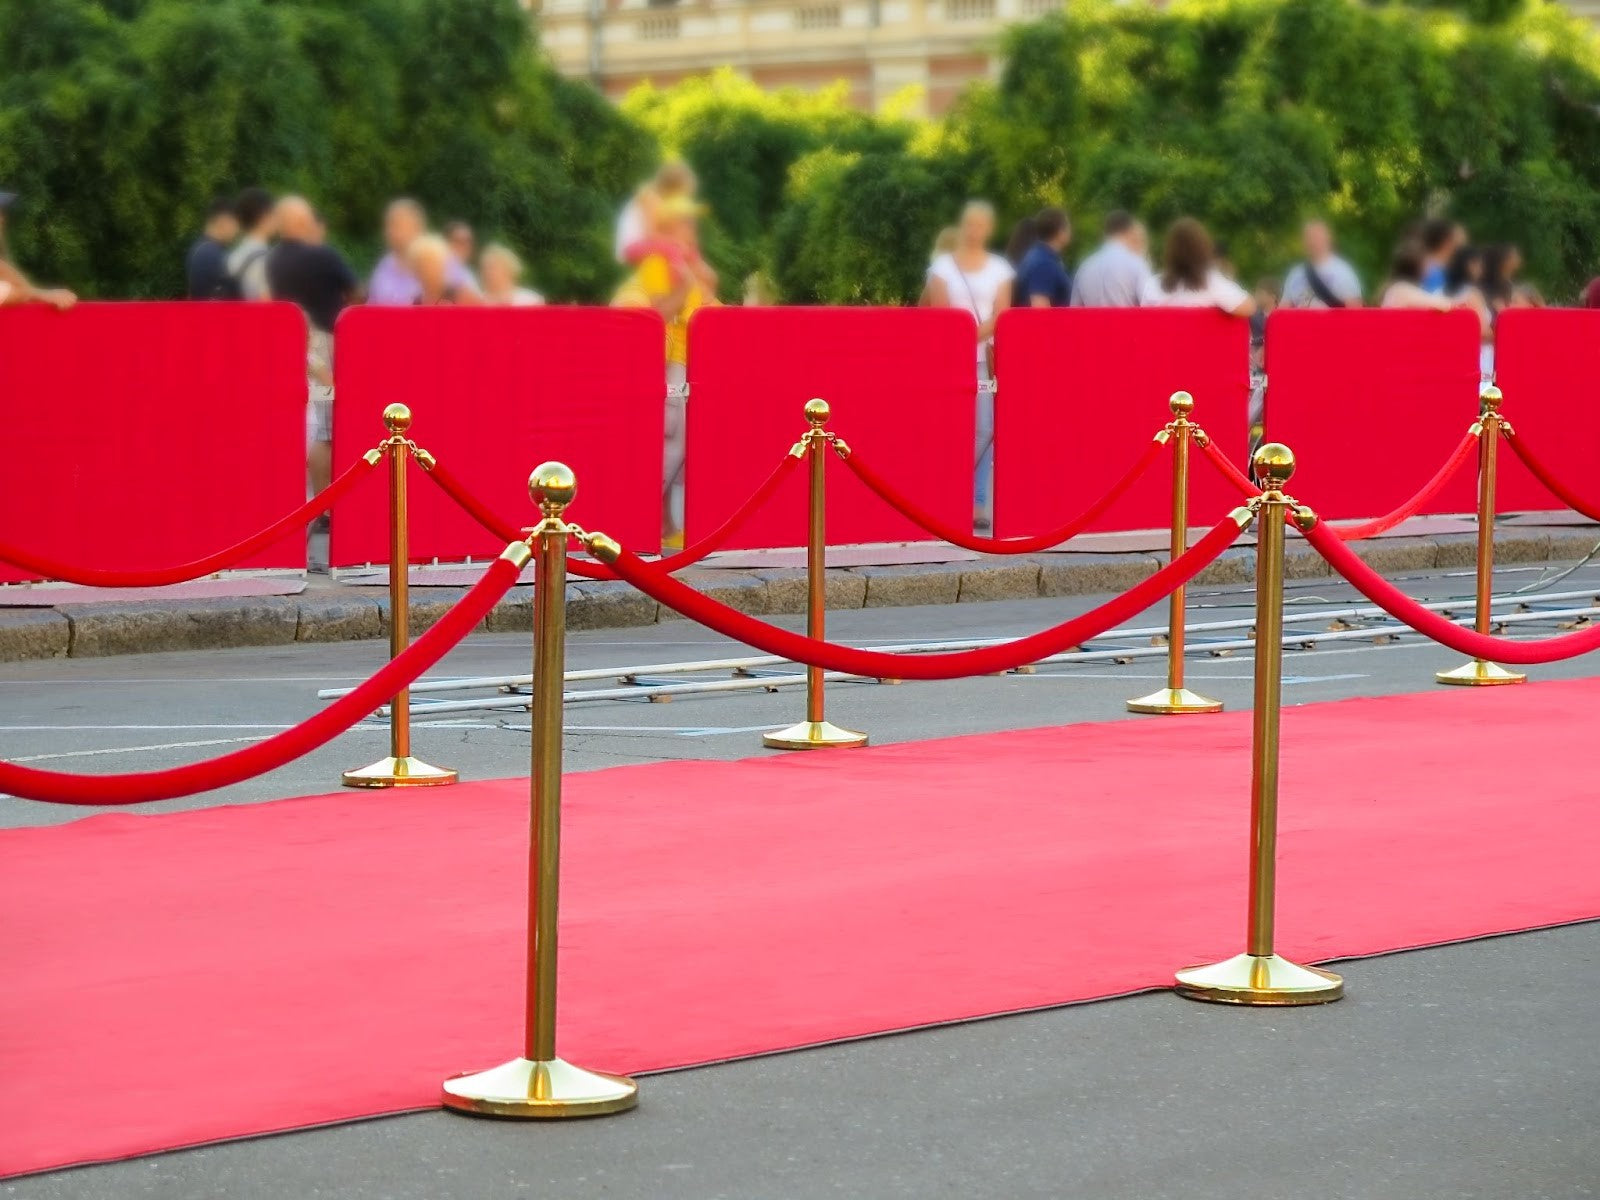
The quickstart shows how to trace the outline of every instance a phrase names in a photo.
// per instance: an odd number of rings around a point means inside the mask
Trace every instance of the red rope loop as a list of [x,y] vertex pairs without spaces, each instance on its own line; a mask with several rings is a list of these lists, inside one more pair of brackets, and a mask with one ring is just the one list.
[[899,491],[864,461],[857,451],[844,456],[844,461],[863,483],[888,504],[927,532],[951,544],[977,552],[1000,555],[1028,554],[1058,546],[1079,535],[1109,509],[1151,466],[1166,444],[1165,438],[1151,441],[1145,451],[1124,476],[1103,496],[1077,517],[1054,530],[1030,537],[998,539],[980,537],[945,523]]
[[1559,482],[1544,464],[1524,445],[1520,436],[1514,435],[1508,427],[1501,430],[1514,451],[1539,482],[1565,505],[1592,521],[1600,522],[1600,506],[1587,504]]
[[1241,517],[1232,514],[1221,521],[1188,552],[1120,596],[1082,615],[1030,636],[999,645],[960,652],[925,654],[895,654],[863,650],[814,639],[760,621],[707,597],[671,577],[659,564],[650,564],[623,549],[613,565],[618,576],[661,603],[714,630],[756,648],[801,663],[830,670],[881,678],[936,680],[991,674],[1013,669],[1069,649],[1102,634],[1157,603],[1190,580],[1231,546],[1242,533]]
[[199,579],[236,565],[328,511],[372,471],[377,463],[364,457],[357,460],[326,488],[301,506],[258,533],[234,545],[192,562],[164,568],[133,571],[73,567],[0,542],[0,559],[44,578],[85,586],[107,588],[156,587]]
[[1339,539],[1335,532],[1320,523],[1304,535],[1307,541],[1327,560],[1331,567],[1377,606],[1424,636],[1476,659],[1508,664],[1531,664],[1546,663],[1576,657],[1600,647],[1600,626],[1544,639],[1514,640],[1480,634],[1425,608],[1385,580]]
[[1475,426],[1464,437],[1445,463],[1417,494],[1389,514],[1358,525],[1335,528],[1332,533],[1343,541],[1362,540],[1388,531],[1416,514],[1435,497],[1475,453],[1479,440],[1479,435]]
[[436,663],[483,620],[516,581],[520,567],[501,557],[463,598],[412,645],[351,692],[298,725],[261,742],[216,758],[163,771],[115,775],[77,775],[45,771],[0,761],[0,791],[25,799],[81,806],[129,805],[173,798],[228,786],[277,768],[320,747],[375,711]]
[[1203,454],[1213,465],[1228,483],[1235,487],[1244,497],[1251,498],[1261,494],[1261,490],[1250,479],[1217,445],[1214,441],[1208,439],[1199,443]]
[[[715,530],[694,544],[662,560],[661,565],[672,571],[686,570],[721,548],[755,511],[762,507],[803,460],[787,453],[778,465],[737,511]],[[465,512],[492,534],[510,541],[520,539],[521,533],[499,517],[442,464],[436,463],[428,474]],[[570,558],[567,566],[571,575],[594,580],[615,580],[618,576],[604,565]]]

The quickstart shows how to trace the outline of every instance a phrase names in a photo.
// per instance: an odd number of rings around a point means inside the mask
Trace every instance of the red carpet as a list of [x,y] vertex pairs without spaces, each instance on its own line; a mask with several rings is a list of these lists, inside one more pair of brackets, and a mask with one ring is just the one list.
[[[569,778],[563,977],[563,1053],[589,1067],[642,1071],[1161,986],[1176,967],[1242,950],[1249,716],[1215,718],[1133,721],[945,740],[869,751],[615,769]],[[0,833],[0,1171],[12,1173],[430,1105],[444,1075],[510,1058],[518,1051],[525,786],[504,782],[395,795],[349,794],[164,816],[96,816],[65,827]],[[1587,740],[1600,680],[1308,706],[1285,713],[1281,949],[1307,960],[1360,954],[1600,916],[1600,812]]]

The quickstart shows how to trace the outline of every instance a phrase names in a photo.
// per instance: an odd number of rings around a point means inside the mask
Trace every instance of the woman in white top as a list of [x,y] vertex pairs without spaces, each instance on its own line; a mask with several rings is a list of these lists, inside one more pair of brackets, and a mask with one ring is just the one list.
[[[992,342],[997,317],[1008,306],[1014,270],[1005,258],[987,249],[995,228],[994,207],[983,201],[971,201],[964,208],[958,226],[957,244],[952,251],[937,255],[929,269],[922,301],[925,306],[961,308],[971,313],[976,321],[975,378],[980,383],[993,379]],[[975,524],[980,528],[990,527],[993,451],[994,394],[983,387],[977,397],[975,453]]]
[[545,303],[544,297],[537,292],[519,285],[523,272],[523,265],[520,259],[509,247],[493,242],[483,250],[479,258],[479,268],[483,296],[487,304],[501,306],[537,306]]
[[1183,217],[1174,222],[1167,233],[1163,249],[1162,270],[1144,282],[1140,296],[1141,307],[1173,307],[1214,308],[1235,317],[1248,318],[1255,313],[1255,301],[1241,285],[1223,275],[1216,265],[1214,244],[1204,226],[1195,218]]

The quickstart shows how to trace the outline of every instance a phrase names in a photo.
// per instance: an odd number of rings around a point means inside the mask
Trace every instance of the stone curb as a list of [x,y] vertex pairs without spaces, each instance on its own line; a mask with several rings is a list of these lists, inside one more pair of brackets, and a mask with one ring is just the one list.
[[[388,597],[376,589],[320,587],[292,597],[68,604],[55,608],[0,608],[0,661],[363,640],[389,636]],[[1149,577],[1164,563],[1164,555],[1070,553],[921,565],[870,566],[829,570],[828,608],[857,609],[1118,593]],[[806,610],[805,571],[795,568],[742,571],[690,570],[683,580],[739,611],[755,615],[799,614]],[[569,628],[577,630],[640,627],[680,618],[617,580],[570,583],[566,599]],[[1429,538],[1382,539],[1356,545],[1359,556],[1384,574],[1443,568],[1470,568],[1476,559],[1475,535],[1455,534]],[[1600,535],[1590,528],[1504,532],[1495,545],[1498,563],[1572,562],[1591,551]],[[482,624],[487,632],[528,633],[532,623],[532,588],[515,587]],[[459,588],[419,588],[412,591],[411,628],[414,635],[428,628],[465,593]],[[1254,574],[1254,547],[1232,549],[1196,578],[1200,586],[1248,583]],[[1286,575],[1293,580],[1328,576],[1326,563],[1293,535],[1286,550]]]

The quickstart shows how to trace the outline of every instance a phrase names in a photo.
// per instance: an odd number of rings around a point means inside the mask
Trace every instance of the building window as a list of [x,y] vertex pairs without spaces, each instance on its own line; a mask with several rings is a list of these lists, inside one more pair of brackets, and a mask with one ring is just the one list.
[[638,35],[640,40],[649,41],[676,40],[680,35],[680,23],[677,14],[661,14],[645,17],[638,22]]
[[992,21],[996,15],[996,0],[946,0],[945,8],[946,19],[953,22],[960,21]]
[[796,28],[800,30],[816,30],[838,28],[842,24],[841,7],[835,3],[825,5],[813,5],[797,8],[794,14]]
[[1021,0],[1021,10],[1024,17],[1032,18],[1045,16],[1060,11],[1064,8],[1063,0]]

